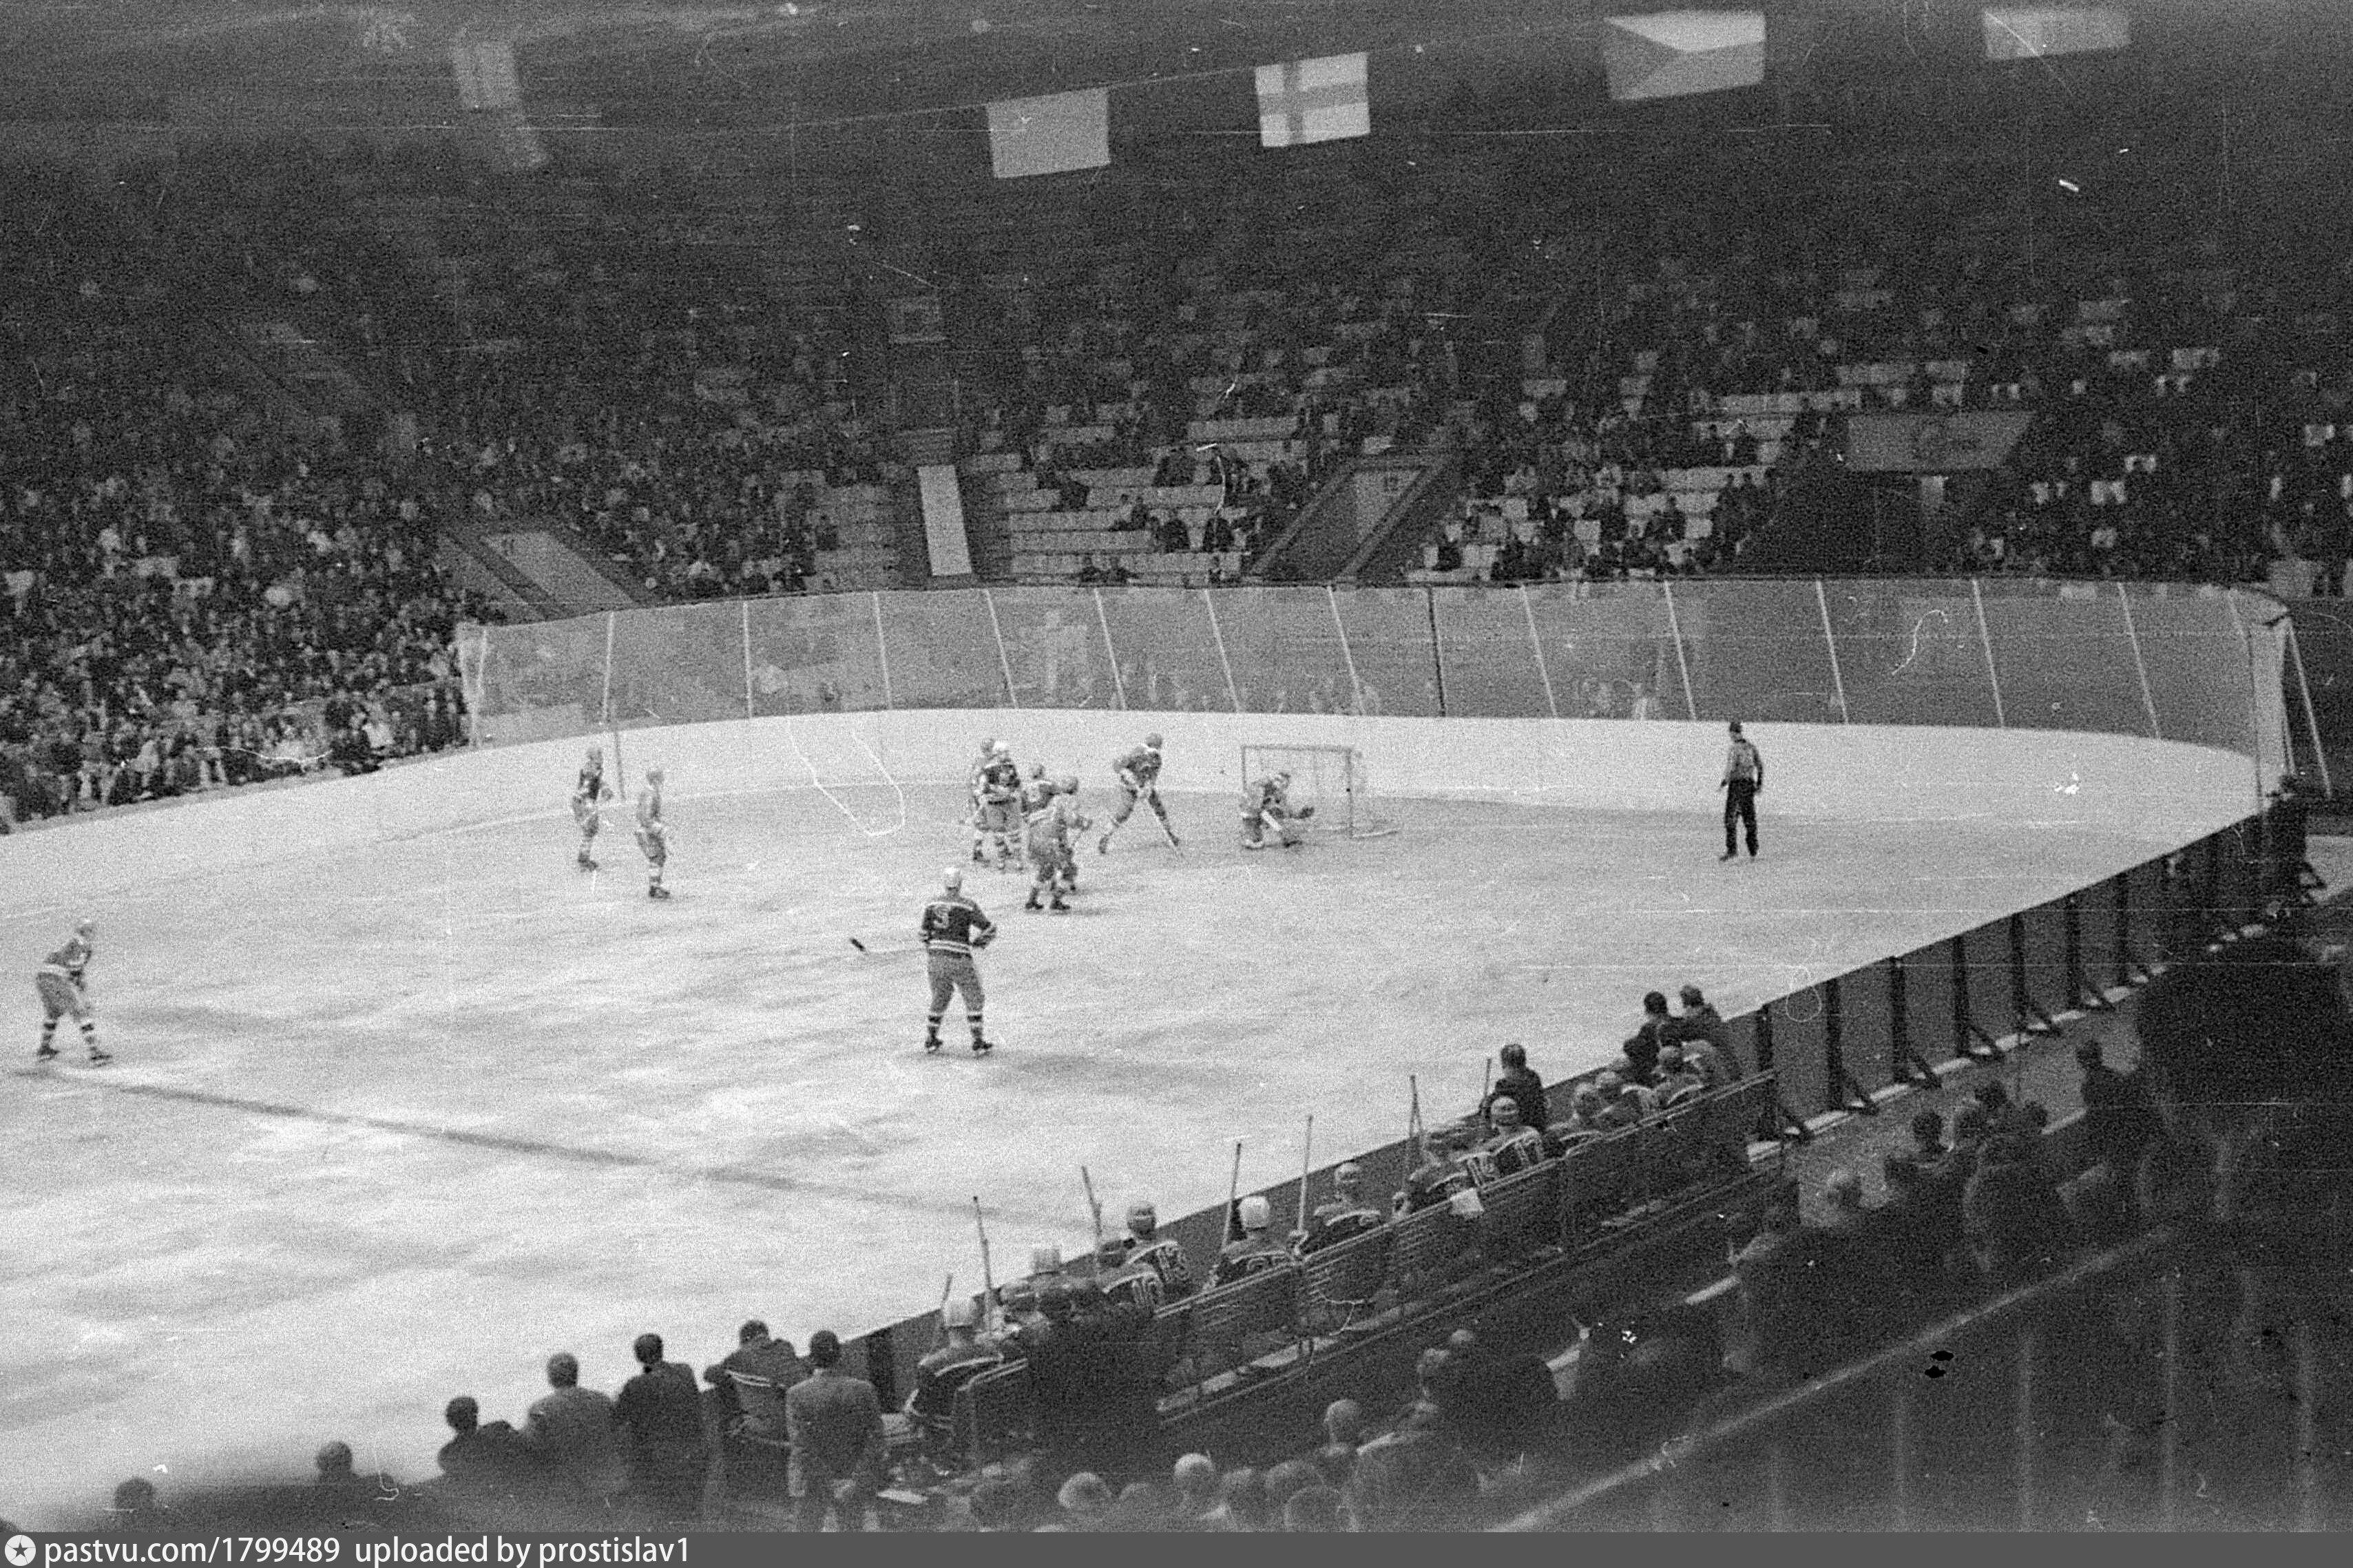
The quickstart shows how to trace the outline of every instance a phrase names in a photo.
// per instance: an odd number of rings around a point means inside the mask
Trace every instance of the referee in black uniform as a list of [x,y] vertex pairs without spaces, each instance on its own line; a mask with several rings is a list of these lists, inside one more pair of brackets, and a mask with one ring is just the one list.
[[1757,854],[1757,831],[1755,802],[1764,784],[1764,765],[1758,749],[1744,737],[1741,722],[1734,721],[1729,723],[1730,744],[1724,774],[1719,787],[1726,792],[1723,816],[1725,848],[1721,860],[1733,860],[1737,854],[1736,828],[1745,826],[1747,852],[1752,860]]

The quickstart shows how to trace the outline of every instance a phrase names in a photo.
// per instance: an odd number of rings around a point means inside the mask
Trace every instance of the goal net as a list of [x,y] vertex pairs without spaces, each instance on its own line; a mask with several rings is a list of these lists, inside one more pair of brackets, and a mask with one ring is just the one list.
[[1293,808],[1313,805],[1314,814],[1301,826],[1307,830],[1361,839],[1396,834],[1399,825],[1375,795],[1361,752],[1348,746],[1243,744],[1240,749],[1243,785],[1247,789],[1278,771],[1291,774],[1287,797]]

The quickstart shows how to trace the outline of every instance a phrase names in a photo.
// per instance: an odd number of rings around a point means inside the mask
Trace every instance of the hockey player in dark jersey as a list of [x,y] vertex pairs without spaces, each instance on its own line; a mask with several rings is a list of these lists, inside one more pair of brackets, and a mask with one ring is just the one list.
[[1107,854],[1113,836],[1127,819],[1140,801],[1148,805],[1159,820],[1172,847],[1180,847],[1155,785],[1163,763],[1163,737],[1156,732],[1146,735],[1142,745],[1114,760],[1112,767],[1122,795],[1104,834],[1099,839],[1098,854]]
[[1033,911],[1040,909],[1040,895],[1050,895],[1050,909],[1065,913],[1071,909],[1063,895],[1075,888],[1075,862],[1071,846],[1071,835],[1083,832],[1090,823],[1077,809],[1078,779],[1066,774],[1042,805],[1026,819],[1026,845],[1033,874],[1033,884],[1024,908]]
[[995,1047],[986,1037],[983,1025],[983,989],[974,959],[975,952],[994,939],[997,929],[975,902],[962,892],[963,871],[952,868],[944,872],[942,891],[926,903],[919,925],[918,938],[926,952],[930,995],[924,1049],[932,1053],[941,1049],[940,1026],[954,992],[963,993],[974,1054],[982,1056]]
[[36,986],[45,1012],[36,1062],[49,1063],[60,1054],[52,1042],[60,1017],[70,1016],[77,1023],[87,1045],[89,1063],[100,1066],[112,1058],[98,1043],[94,1020],[95,1007],[88,994],[86,970],[94,954],[95,921],[86,919],[79,921],[71,937],[63,946],[48,954],[36,976]]
[[602,747],[588,748],[570,799],[571,810],[582,837],[575,862],[581,869],[594,871],[598,868],[592,856],[594,842],[601,828],[600,803],[611,797],[612,790],[604,781]]
[[637,812],[637,843],[649,864],[649,899],[668,900],[672,893],[663,885],[670,833],[661,816],[661,787],[665,774],[659,769],[646,773],[646,788],[639,797]]

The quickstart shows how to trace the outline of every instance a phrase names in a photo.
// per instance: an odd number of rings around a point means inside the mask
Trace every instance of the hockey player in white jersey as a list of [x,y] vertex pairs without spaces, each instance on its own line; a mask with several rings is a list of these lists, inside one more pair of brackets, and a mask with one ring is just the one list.
[[1055,794],[1028,817],[1026,825],[1027,847],[1034,881],[1024,909],[1033,911],[1041,909],[1041,895],[1051,899],[1048,907],[1059,913],[1071,910],[1064,894],[1075,890],[1076,868],[1071,838],[1092,826],[1078,807],[1079,783],[1075,775],[1066,775],[1056,783]]

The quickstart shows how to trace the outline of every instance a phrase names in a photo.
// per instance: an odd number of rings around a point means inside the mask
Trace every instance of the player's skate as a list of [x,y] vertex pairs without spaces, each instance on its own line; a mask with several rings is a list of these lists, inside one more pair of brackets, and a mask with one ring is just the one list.
[[37,1051],[36,1061],[37,1065],[47,1064],[58,1058],[61,1054],[58,1048],[47,1043],[42,1043]]
[[114,1060],[111,1054],[94,1045],[90,1049],[87,1060],[90,1066],[102,1066]]
[[1072,907],[1060,898],[1057,897],[1051,902],[1049,907],[1052,912],[1071,912]]
[[1023,907],[1027,912],[1039,912],[1042,907],[1039,899],[1034,892],[1026,901]]
[[576,864],[580,870],[593,872],[599,869],[599,864],[584,853],[577,858]]
[[976,1056],[985,1056],[995,1048],[995,1043],[976,1037],[971,1043],[972,1053]]
[[649,887],[648,897],[651,900],[670,900],[672,896],[671,891],[665,887],[657,884]]
[[942,1047],[942,1040],[936,1033],[931,1033],[926,1036],[923,1045],[924,1051],[928,1054],[937,1053]]

